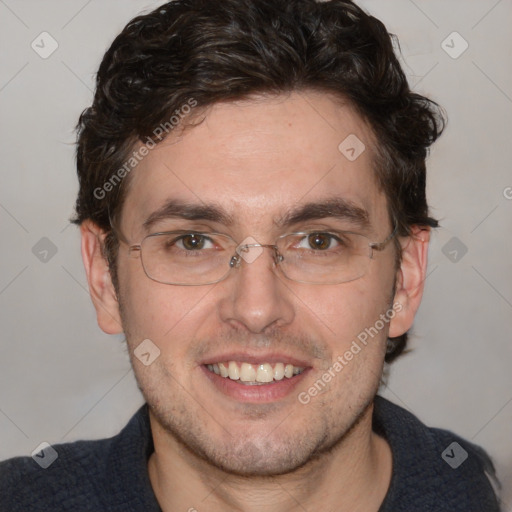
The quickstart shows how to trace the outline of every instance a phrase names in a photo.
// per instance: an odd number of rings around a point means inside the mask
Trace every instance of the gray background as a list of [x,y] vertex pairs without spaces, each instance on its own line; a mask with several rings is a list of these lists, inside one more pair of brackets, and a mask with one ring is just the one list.
[[[131,372],[123,338],[104,335],[97,326],[82,267],[77,228],[68,224],[77,189],[74,165],[74,129],[79,113],[91,102],[95,71],[107,46],[131,17],[162,2],[116,0],[100,1],[0,0],[0,40],[2,47],[0,74],[0,138],[2,162],[0,177],[0,216],[2,245],[0,279],[1,351],[0,364],[0,459],[30,452],[43,441],[54,443],[115,435],[142,402]],[[512,344],[512,229],[512,109],[511,0],[365,0],[360,3],[387,24],[389,30],[399,35],[406,70],[413,88],[438,100],[447,109],[450,121],[446,132],[433,149],[429,162],[429,196],[434,216],[440,217],[443,227],[433,237],[424,300],[415,324],[411,353],[392,365],[385,395],[431,425],[448,428],[485,447],[494,459],[504,486],[504,509],[512,511]],[[45,30],[59,43],[56,51],[45,60],[31,48],[33,40],[41,52],[51,48],[49,38],[38,35]],[[455,31],[470,45],[457,59],[465,44]]]

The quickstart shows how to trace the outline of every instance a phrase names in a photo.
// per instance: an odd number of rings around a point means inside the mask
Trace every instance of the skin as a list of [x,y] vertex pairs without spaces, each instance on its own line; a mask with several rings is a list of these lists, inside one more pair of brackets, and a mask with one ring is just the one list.
[[[82,224],[82,253],[99,325],[106,333],[125,333],[138,383],[149,405],[155,449],[148,466],[152,486],[163,510],[291,511],[296,510],[377,511],[386,494],[391,475],[392,458],[388,443],[371,431],[372,405],[381,377],[387,336],[398,336],[410,328],[422,296],[429,232],[415,227],[412,236],[398,240],[403,251],[400,267],[396,266],[396,249],[392,243],[373,257],[365,276],[339,285],[312,285],[288,281],[274,269],[270,250],[266,250],[253,262],[232,270],[226,280],[214,285],[184,287],[157,283],[146,276],[138,257],[129,257],[127,245],[122,243],[118,260],[119,288],[117,295],[100,248],[105,234],[89,220]],[[197,204],[214,203],[233,217],[231,225],[209,221],[165,220],[152,227],[152,232],[178,228],[216,230],[230,235],[239,242],[251,235],[262,244],[272,244],[281,233],[307,228],[345,229],[352,224],[333,218],[314,219],[285,230],[274,223],[293,207],[339,197],[367,210],[370,225],[365,231],[372,241],[383,241],[392,231],[385,197],[377,187],[372,168],[373,133],[353,109],[324,94],[306,91],[220,104],[209,108],[195,127],[173,134],[149,153],[133,172],[120,224],[121,231],[131,244],[139,243],[145,234],[142,221],[170,198]],[[224,350],[292,354],[306,360],[311,368],[293,393],[272,403],[243,403],[220,393],[204,374],[199,360]],[[396,302],[402,309],[306,406],[298,401],[297,394],[308,389],[348,349],[358,334],[375,323]],[[350,134],[357,134],[367,149],[352,163],[339,152],[338,145]],[[132,352],[147,337],[160,349],[160,356],[149,366],[142,365]]]

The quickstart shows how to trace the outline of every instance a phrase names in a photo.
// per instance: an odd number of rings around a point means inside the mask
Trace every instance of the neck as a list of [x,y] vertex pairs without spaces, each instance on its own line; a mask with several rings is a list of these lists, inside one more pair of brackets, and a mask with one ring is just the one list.
[[191,452],[164,429],[150,413],[155,449],[149,460],[148,468],[152,487],[163,512],[175,510],[218,512],[228,510],[244,512],[283,512],[309,510],[335,510],[341,512],[377,512],[388,490],[392,468],[391,451],[386,441],[371,431],[373,407],[369,407],[361,419],[336,446],[291,473],[269,477],[245,477],[229,474],[203,460]]

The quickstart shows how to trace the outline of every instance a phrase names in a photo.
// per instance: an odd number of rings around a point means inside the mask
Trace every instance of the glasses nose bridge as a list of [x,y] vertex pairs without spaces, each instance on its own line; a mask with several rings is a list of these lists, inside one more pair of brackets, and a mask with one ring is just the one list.
[[[250,243],[240,243],[235,249],[235,253],[232,257],[230,263],[230,268],[237,268],[241,266],[242,260],[244,260],[248,263],[252,263],[254,261],[263,253],[263,249],[271,249],[273,252],[273,259],[276,266],[283,260],[283,256],[280,254],[278,246],[275,244],[263,244],[256,242],[252,242]],[[250,248],[262,248],[255,256],[250,256]]]

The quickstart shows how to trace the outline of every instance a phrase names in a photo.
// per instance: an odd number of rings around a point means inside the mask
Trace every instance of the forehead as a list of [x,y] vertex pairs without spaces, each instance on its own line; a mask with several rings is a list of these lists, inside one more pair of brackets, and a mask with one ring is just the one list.
[[215,104],[207,110],[196,125],[170,136],[151,150],[132,172],[131,181],[123,209],[122,224],[134,233],[149,215],[170,199],[188,203],[220,205],[237,223],[265,225],[300,205],[339,197],[367,210],[371,222],[385,215],[385,199],[377,188],[372,165],[373,136],[367,125],[348,105],[344,105],[327,95],[314,92],[303,92],[271,97],[261,96],[242,101]]

